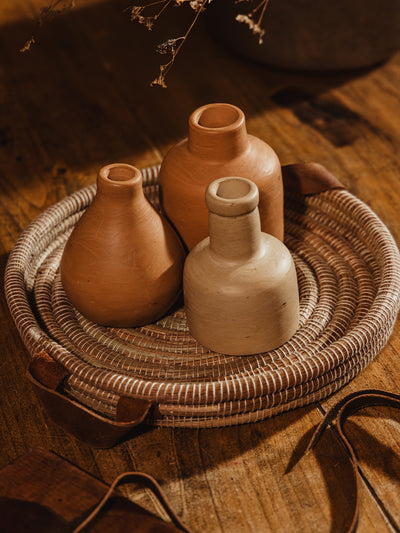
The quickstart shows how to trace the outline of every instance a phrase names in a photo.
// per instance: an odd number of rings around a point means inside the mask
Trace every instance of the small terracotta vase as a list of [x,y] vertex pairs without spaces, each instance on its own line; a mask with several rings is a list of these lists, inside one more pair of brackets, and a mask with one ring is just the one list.
[[162,164],[159,177],[162,204],[165,212],[187,246],[189,250],[208,235],[208,214],[204,196],[207,185],[216,179],[226,176],[242,176],[255,182],[260,192],[260,213],[262,230],[283,240],[283,190],[280,165],[277,155],[271,147],[259,139],[247,133],[244,113],[238,108],[230,104],[218,103],[203,106],[193,112],[189,119],[189,136],[172,148],[166,156]]
[[246,179],[235,177],[226,177],[212,182],[206,192],[206,201],[209,211],[210,237],[205,239],[190,252],[186,260],[184,270],[184,293],[185,305],[190,333],[203,345],[217,352],[232,355],[246,355],[272,350],[287,341],[296,331],[299,321],[299,300],[296,271],[290,252],[281,241],[270,235],[261,232],[259,215],[257,207],[259,196],[256,184]]
[[164,315],[177,299],[181,291],[182,272],[185,253],[179,238],[164,217],[160,216],[143,195],[141,172],[133,166],[118,163],[103,167],[98,174],[96,196],[74,229],[66,244],[60,266],[62,282],[66,293],[73,305],[87,318],[102,325],[124,327],[132,327],[150,323]]

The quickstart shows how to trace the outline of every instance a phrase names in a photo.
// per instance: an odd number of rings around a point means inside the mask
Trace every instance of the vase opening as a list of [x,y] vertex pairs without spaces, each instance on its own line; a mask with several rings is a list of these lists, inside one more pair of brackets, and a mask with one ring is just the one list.
[[239,180],[235,178],[229,178],[221,182],[220,182],[216,191],[216,195],[221,198],[226,199],[238,199],[247,196],[251,190],[251,186],[247,181]]
[[249,180],[239,177],[225,177],[214,181],[208,187],[206,191],[206,202],[209,210],[213,213],[223,216],[233,217],[248,213],[252,211],[258,206],[259,194],[257,186]]
[[199,126],[206,128],[225,128],[233,125],[241,120],[241,113],[239,109],[228,104],[211,104],[213,105],[205,106],[200,112],[197,117],[197,122]]
[[103,167],[100,172],[101,172],[102,176],[108,180],[115,182],[123,182],[130,181],[136,179],[140,177],[140,171],[136,168],[131,165],[127,164],[120,164],[116,163],[118,164],[113,164]]

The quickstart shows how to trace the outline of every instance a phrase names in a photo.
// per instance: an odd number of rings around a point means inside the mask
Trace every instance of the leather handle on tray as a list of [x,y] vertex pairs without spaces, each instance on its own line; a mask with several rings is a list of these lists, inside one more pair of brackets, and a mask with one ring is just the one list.
[[345,189],[344,185],[321,164],[313,162],[307,162],[305,163],[296,163],[282,166],[282,177],[284,186],[284,190],[305,195],[318,194],[333,189]]
[[348,529],[348,533],[354,533],[357,529],[359,513],[359,489],[358,460],[353,445],[346,434],[344,427],[346,420],[352,415],[362,409],[373,406],[386,406],[400,409],[400,395],[380,390],[366,390],[356,392],[345,397],[326,413],[313,435],[304,454],[314,449],[325,429],[331,424],[335,424],[340,439],[349,455],[353,470],[354,484],[356,488],[355,506],[351,523]]
[[109,448],[128,433],[131,429],[144,421],[152,405],[149,401],[127,397],[122,397],[118,400],[116,421],[109,419],[89,409],[58,391],[69,372],[46,352],[40,352],[33,357],[27,371],[27,376],[32,385],[35,392],[44,405],[51,419],[65,430],[80,440],[97,448]]

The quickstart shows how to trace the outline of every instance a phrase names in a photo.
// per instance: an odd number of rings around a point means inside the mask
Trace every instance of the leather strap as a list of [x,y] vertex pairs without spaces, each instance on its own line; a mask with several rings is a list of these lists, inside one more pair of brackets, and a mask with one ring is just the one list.
[[282,167],[282,174],[284,190],[304,195],[318,194],[333,189],[345,189],[344,185],[322,165],[314,162],[298,163],[286,165]]
[[97,448],[107,448],[112,446],[123,437],[129,433],[133,428],[143,422],[152,405],[149,401],[127,397],[121,397],[118,402],[116,420],[107,419],[68,397],[61,392],[63,382],[69,375],[65,368],[51,357],[47,352],[40,352],[33,357],[27,371],[27,376],[36,394],[42,402],[53,421],[78,439]]
[[341,440],[349,455],[353,470],[353,475],[356,489],[355,506],[351,523],[348,529],[348,533],[354,533],[357,529],[359,513],[359,489],[358,460],[352,444],[345,432],[344,427],[346,421],[349,417],[362,409],[373,406],[388,406],[400,409],[400,395],[380,390],[364,390],[348,395],[327,412],[314,433],[304,453],[304,455],[316,447],[322,434],[330,424],[334,424]]
[[114,491],[117,486],[128,482],[137,481],[143,482],[148,485],[155,494],[157,498],[175,526],[186,533],[191,533],[189,529],[185,526],[178,516],[173,510],[157,481],[150,475],[140,472],[125,472],[117,477],[112,483],[104,496],[93,510],[73,531],[73,533],[79,533],[97,517],[104,508],[106,504],[113,495]]
[[[125,533],[129,531],[140,533],[149,533],[153,532],[166,533],[191,532],[174,512],[156,480],[148,474],[137,472],[128,472],[117,477],[110,487],[52,452],[36,449],[18,458],[14,463],[0,470],[0,529],[2,533],[26,533],[27,531],[45,533],[76,533],[87,530],[102,533]],[[119,494],[115,489],[118,485],[127,481],[134,481],[146,486],[152,490],[173,522],[165,521],[146,510],[127,498]]]

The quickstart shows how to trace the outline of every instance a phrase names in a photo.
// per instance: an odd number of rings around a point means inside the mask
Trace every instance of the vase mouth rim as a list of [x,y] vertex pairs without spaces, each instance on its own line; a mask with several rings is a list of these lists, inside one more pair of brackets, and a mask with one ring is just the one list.
[[245,178],[239,177],[224,177],[213,181],[207,188],[206,193],[206,203],[209,211],[221,216],[233,217],[248,214],[258,207],[259,200],[259,192],[255,183]]
[[240,128],[245,122],[245,117],[243,111],[235,105],[227,103],[211,103],[198,108],[189,116],[189,124],[190,128],[210,133],[224,132]]
[[125,163],[113,163],[102,167],[99,172],[98,177],[103,181],[113,184],[133,184],[137,183],[141,181],[141,174],[140,170],[132,165]]

